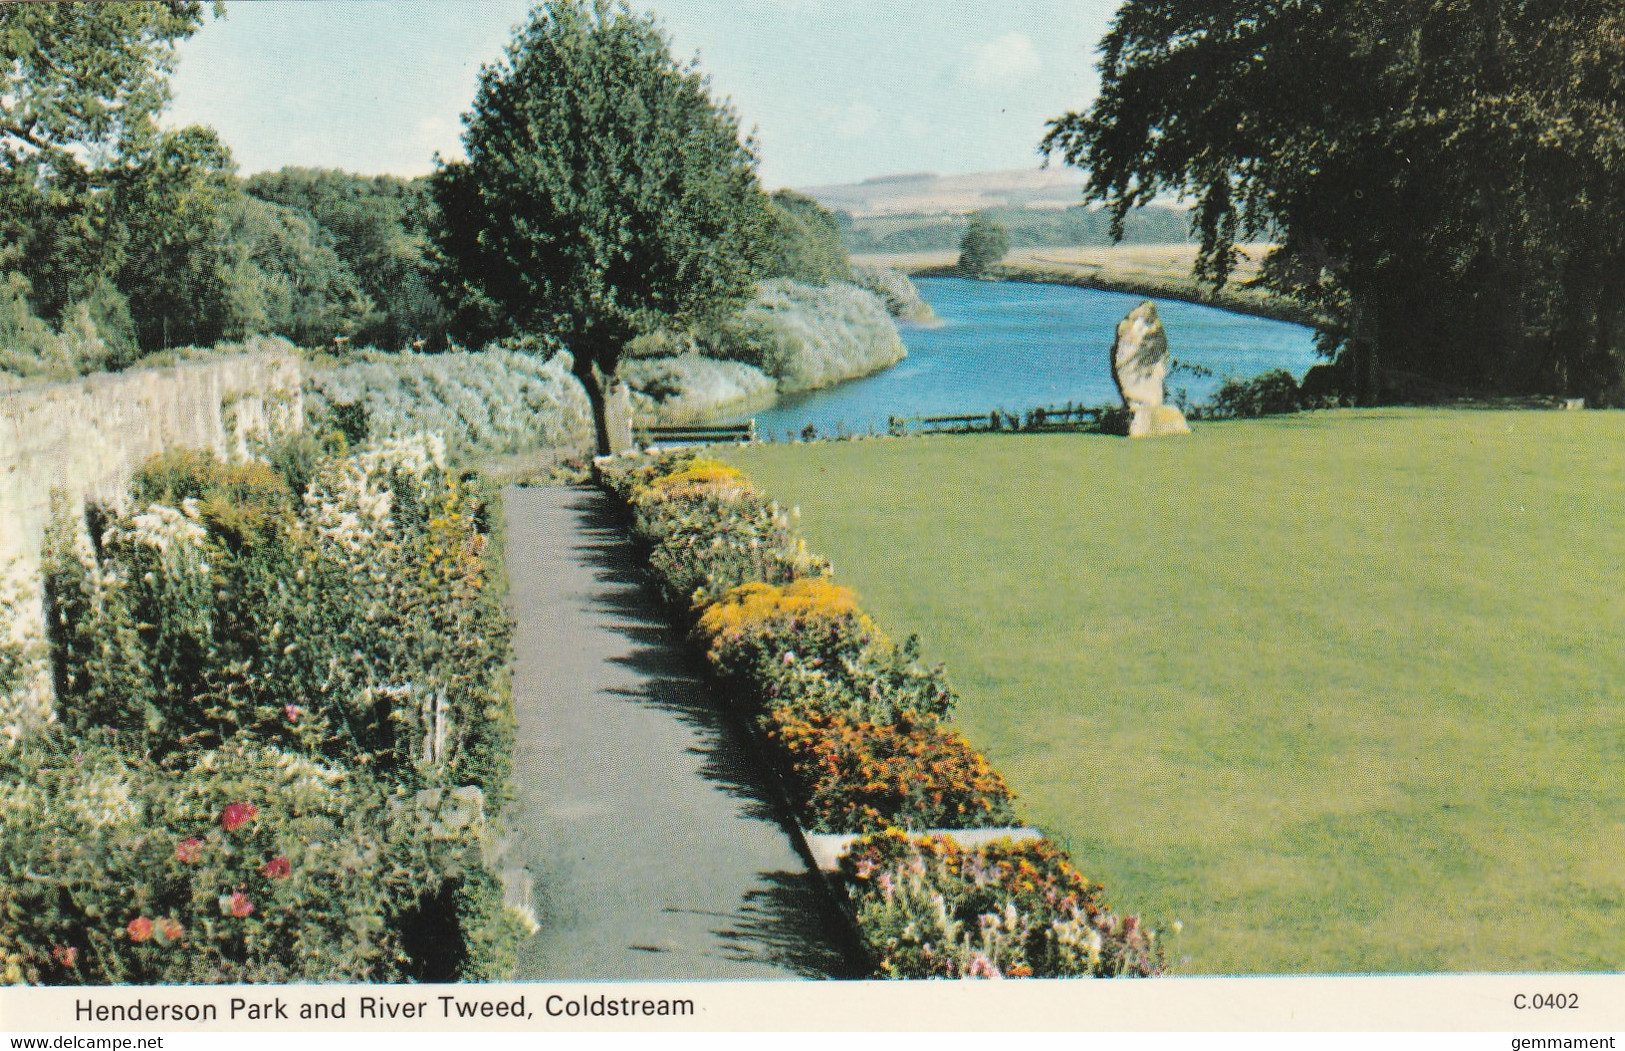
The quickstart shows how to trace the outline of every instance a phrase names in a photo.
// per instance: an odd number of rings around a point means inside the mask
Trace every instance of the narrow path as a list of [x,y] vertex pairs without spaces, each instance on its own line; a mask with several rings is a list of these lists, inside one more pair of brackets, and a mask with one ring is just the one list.
[[627,544],[602,494],[572,487],[504,489],[511,608],[516,618],[514,700],[518,724],[514,776],[517,798],[509,814],[516,839],[510,863],[524,863],[533,881],[531,900],[542,929],[522,946],[518,979],[766,979],[849,975],[823,897],[782,826],[758,760],[732,724],[718,712],[698,669],[639,584]]

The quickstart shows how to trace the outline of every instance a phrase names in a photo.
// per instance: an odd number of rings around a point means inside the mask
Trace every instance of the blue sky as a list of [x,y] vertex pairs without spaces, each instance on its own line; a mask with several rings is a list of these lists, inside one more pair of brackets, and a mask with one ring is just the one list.
[[[951,173],[1035,166],[1045,120],[1087,105],[1096,92],[1095,49],[1117,4],[1110,0],[644,0],[664,21],[680,58],[698,55],[717,95],[730,97],[747,129],[755,127],[761,145],[763,181],[770,187],[850,182],[876,175],[915,171]],[[233,0],[225,20],[211,22],[181,48],[169,124],[211,124],[232,148],[243,174],[294,164],[411,176],[431,171],[434,153],[457,156],[462,114],[471,102],[480,66],[497,58],[532,4],[528,0]]]

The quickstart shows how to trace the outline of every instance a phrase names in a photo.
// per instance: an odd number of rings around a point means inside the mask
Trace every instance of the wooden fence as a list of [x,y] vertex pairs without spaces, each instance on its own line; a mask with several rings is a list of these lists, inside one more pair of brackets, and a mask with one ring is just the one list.
[[888,429],[891,434],[909,434],[1066,431],[1096,429],[1110,409],[1068,405],[1059,407],[1040,407],[1021,412],[998,410],[977,414],[909,417],[890,417]]

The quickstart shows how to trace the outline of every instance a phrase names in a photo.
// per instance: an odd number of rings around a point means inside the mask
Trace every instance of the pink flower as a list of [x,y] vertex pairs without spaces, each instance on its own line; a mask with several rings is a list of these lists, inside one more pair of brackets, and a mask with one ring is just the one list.
[[52,947],[52,958],[60,965],[67,968],[75,968],[77,964],[77,947],[57,945]]
[[269,860],[262,865],[260,870],[263,875],[271,879],[285,879],[291,874],[291,867],[287,857],[279,856]]
[[984,953],[977,953],[972,959],[966,971],[967,977],[982,978],[1001,978],[1002,976],[991,960]]
[[234,831],[257,816],[257,807],[251,804],[241,803],[234,803],[226,806],[221,813],[220,819],[222,827],[229,832]]
[[194,838],[188,838],[178,843],[175,850],[176,858],[183,863],[194,863],[200,860],[204,844],[201,840]]
[[156,934],[161,944],[168,944],[177,942],[184,936],[184,927],[176,920],[168,916],[157,921],[157,927]]
[[290,703],[284,706],[284,712],[287,719],[290,723],[297,722],[299,718],[303,713],[303,709],[297,705]]
[[228,895],[223,895],[218,899],[222,914],[242,918],[252,914],[254,907],[252,901],[241,890]]
[[148,940],[153,936],[154,928],[152,920],[142,915],[131,921],[126,928],[129,939],[133,942],[143,942]]

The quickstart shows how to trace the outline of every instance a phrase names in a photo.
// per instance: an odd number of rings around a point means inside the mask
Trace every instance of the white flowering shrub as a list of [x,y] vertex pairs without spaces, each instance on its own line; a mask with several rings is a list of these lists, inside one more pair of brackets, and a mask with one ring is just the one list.
[[701,351],[712,357],[743,362],[774,378],[781,392],[814,389],[888,368],[906,357],[906,349],[886,308],[874,294],[852,285],[839,283],[821,287],[803,285],[783,278],[760,283],[755,298],[734,316],[723,321],[701,337]]
[[0,567],[0,750],[12,745],[31,727],[45,725],[51,721],[51,708],[44,673],[45,649],[37,634],[37,628],[30,631],[30,618],[23,616],[23,607],[37,600],[37,596],[27,596],[13,568]]
[[461,352],[436,355],[365,353],[355,362],[310,373],[305,380],[305,409],[308,425],[316,431],[339,430],[354,442],[381,441],[426,433],[440,433],[446,444],[446,454],[457,460],[522,451],[541,446],[581,446],[592,436],[591,408],[581,384],[571,375],[569,355],[542,356],[496,348],[478,352]]
[[874,265],[853,265],[852,270],[854,283],[880,298],[893,317],[916,324],[929,324],[937,320],[934,310],[921,298],[917,289],[906,274],[894,268]]
[[734,361],[720,361],[694,354],[670,357],[632,358],[621,363],[617,375],[632,389],[634,408],[643,415],[670,424],[692,422],[723,407],[770,399],[777,390],[775,381],[753,366]]
[[49,571],[60,716],[74,729],[111,728],[139,737],[154,756],[211,747],[244,735],[414,783],[475,783],[498,795],[505,772],[507,722],[504,673],[509,629],[486,552],[481,493],[447,468],[445,446],[436,436],[395,439],[319,464],[302,495],[265,463],[224,464],[200,453],[169,453],[138,474],[129,506],[95,510],[92,543],[68,530],[55,533]]

